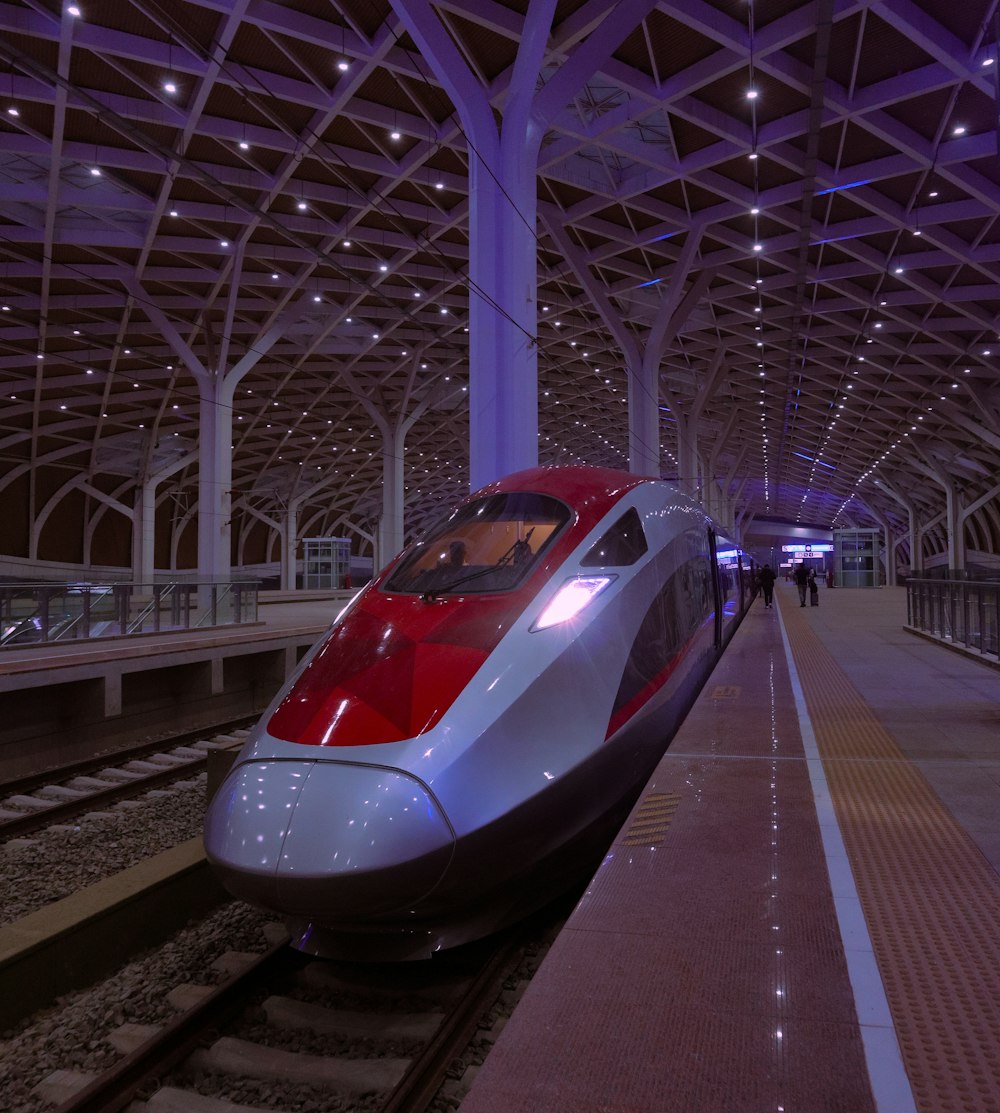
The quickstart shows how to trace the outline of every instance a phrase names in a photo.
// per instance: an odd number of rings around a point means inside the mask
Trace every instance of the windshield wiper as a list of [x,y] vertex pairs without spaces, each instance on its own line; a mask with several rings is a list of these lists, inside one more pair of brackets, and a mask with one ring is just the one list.
[[421,597],[424,602],[432,603],[441,595],[446,594],[467,583],[494,572],[498,569],[514,563],[515,554],[524,551],[523,547],[527,547],[527,551],[530,557],[530,550],[529,541],[535,527],[528,531],[524,540],[515,541],[510,547],[494,564],[459,577],[448,584],[424,592]]
[[458,578],[450,583],[424,592],[421,597],[425,602],[432,603],[438,596],[449,593],[457,587],[496,571],[498,567],[502,567],[502,557],[501,562],[467,574]]

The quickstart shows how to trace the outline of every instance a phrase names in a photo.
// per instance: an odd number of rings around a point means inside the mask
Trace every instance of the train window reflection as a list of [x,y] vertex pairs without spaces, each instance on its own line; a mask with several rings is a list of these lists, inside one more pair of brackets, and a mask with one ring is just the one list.
[[386,582],[384,591],[438,595],[450,592],[481,593],[510,590],[522,582],[571,516],[571,510],[557,499],[537,494],[516,492],[491,495],[460,507],[411,550]]
[[647,552],[647,542],[639,515],[634,508],[630,508],[600,539],[581,560],[581,567],[629,566],[633,564]]

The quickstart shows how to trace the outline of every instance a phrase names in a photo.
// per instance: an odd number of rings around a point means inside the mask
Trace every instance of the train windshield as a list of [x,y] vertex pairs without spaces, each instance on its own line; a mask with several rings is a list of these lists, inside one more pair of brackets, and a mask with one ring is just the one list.
[[386,582],[384,591],[436,595],[453,592],[484,593],[511,590],[524,580],[571,516],[571,510],[557,499],[537,494],[516,492],[490,495],[463,506],[413,548]]

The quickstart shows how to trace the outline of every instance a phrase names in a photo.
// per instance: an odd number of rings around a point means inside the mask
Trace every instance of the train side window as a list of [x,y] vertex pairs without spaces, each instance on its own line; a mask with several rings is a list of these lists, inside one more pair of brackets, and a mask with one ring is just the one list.
[[641,521],[635,509],[631,507],[594,545],[581,561],[581,567],[625,566],[633,564],[647,552],[648,547]]

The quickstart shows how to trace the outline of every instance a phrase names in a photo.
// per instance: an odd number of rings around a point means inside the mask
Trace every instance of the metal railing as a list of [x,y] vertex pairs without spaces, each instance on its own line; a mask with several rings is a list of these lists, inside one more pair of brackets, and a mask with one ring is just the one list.
[[258,581],[215,583],[179,582],[152,584],[116,583],[54,583],[0,584],[0,648],[13,648],[37,644],[177,631],[255,622],[257,618]]
[[990,656],[997,656],[1000,651],[1000,582],[910,578],[907,582],[907,609],[909,625],[929,634]]

